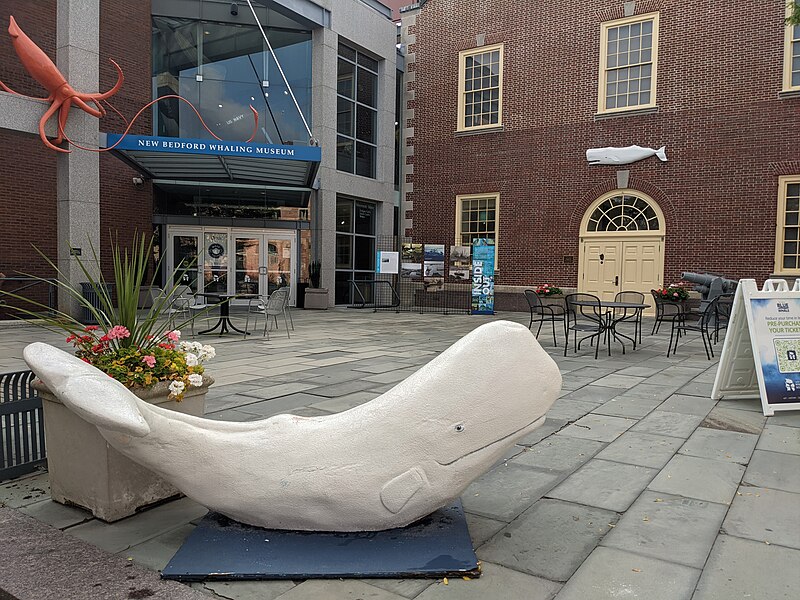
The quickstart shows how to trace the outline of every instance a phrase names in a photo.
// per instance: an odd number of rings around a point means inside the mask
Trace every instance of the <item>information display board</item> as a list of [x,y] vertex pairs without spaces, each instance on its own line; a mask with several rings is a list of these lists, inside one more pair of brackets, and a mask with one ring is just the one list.
[[376,263],[377,265],[377,273],[382,274],[397,274],[399,270],[399,253],[391,251],[378,251]]
[[481,238],[473,240],[472,277],[472,306],[471,314],[494,314],[494,274],[495,252],[494,240]]
[[794,288],[790,290],[785,280],[768,280],[760,292],[754,279],[740,280],[735,297],[721,357],[712,392],[712,399],[760,397],[764,416],[771,416],[777,411],[800,410],[800,278],[796,282]]

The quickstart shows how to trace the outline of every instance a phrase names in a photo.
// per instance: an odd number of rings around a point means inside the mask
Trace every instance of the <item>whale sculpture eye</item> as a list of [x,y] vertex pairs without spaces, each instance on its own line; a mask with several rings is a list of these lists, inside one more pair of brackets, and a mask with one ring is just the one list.
[[460,432],[464,431],[465,427],[463,424],[457,424],[455,427],[455,431],[458,432]]

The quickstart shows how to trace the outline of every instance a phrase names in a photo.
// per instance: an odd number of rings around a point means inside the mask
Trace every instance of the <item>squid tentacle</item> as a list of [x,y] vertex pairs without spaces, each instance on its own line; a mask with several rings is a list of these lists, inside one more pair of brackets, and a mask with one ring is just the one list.
[[46,97],[41,98],[39,97],[35,97],[20,93],[12,89],[5,84],[0,80],[0,89],[8,93],[19,96],[25,98],[40,101],[44,101],[49,102],[53,100],[53,96],[52,94]]
[[116,61],[109,59],[116,69],[118,74],[117,82],[115,84],[111,89],[106,92],[101,93],[81,94],[81,98],[86,101],[93,100],[104,100],[116,94],[120,89],[124,81],[124,76],[122,70]]
[[[70,150],[58,147],[48,140],[45,133],[45,126],[48,120],[58,111],[62,104],[61,100],[53,102],[44,114],[40,120],[39,125],[39,133],[41,139],[46,146],[58,152],[67,153],[71,152]],[[60,125],[58,129],[61,129]]]

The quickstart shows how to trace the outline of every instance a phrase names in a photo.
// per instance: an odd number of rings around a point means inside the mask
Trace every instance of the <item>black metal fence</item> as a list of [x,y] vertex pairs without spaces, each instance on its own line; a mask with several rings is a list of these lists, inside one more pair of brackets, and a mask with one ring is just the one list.
[[449,262],[451,245],[444,245],[444,270],[441,277],[426,277],[424,269],[411,273],[403,269],[402,245],[412,243],[411,238],[399,238],[395,236],[379,236],[376,240],[376,250],[401,252],[401,266],[399,275],[375,273],[375,281],[388,281],[392,286],[369,284],[360,286],[365,297],[372,292],[370,300],[375,310],[388,311],[451,314],[469,314],[471,309],[471,279],[463,276],[463,269],[450,269]]
[[44,422],[42,399],[32,387],[31,383],[36,376],[31,370],[0,374],[0,481],[21,476],[32,471],[46,460]]

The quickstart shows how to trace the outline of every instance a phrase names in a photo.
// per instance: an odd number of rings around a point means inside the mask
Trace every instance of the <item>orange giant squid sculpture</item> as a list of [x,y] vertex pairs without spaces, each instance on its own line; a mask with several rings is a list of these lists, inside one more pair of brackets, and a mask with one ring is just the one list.
[[[48,97],[35,99],[51,102],[50,106],[41,118],[39,124],[39,133],[44,145],[61,153],[70,151],[56,146],[64,140],[64,127],[73,104],[93,116],[100,118],[107,113],[99,102],[116,94],[122,86],[124,78],[121,68],[114,60],[110,60],[118,74],[117,83],[105,93],[82,93],[75,90],[68,82],[52,61],[18,26],[13,16],[11,16],[8,31],[12,39],[13,46],[22,64],[34,79],[40,83],[49,93]],[[58,111],[58,134],[53,142],[47,139],[45,132],[45,124]],[[0,86],[4,91],[20,95],[8,87],[0,80]],[[98,108],[93,108],[87,103],[93,103]]]
[[[199,119],[203,127],[216,139],[222,141],[214,132],[210,130],[192,103],[178,95],[166,95],[155,99],[144,106],[130,122],[112,106],[108,104],[126,123],[127,127],[123,135],[112,147],[98,149],[81,146],[70,140],[65,133],[65,127],[70,110],[73,104],[94,117],[101,118],[106,115],[106,111],[100,103],[105,101],[119,91],[124,81],[123,73],[119,65],[113,60],[109,59],[117,71],[118,79],[114,86],[106,92],[98,93],[81,93],[74,89],[43,50],[24,33],[15,21],[14,17],[10,15],[9,33],[12,39],[12,44],[22,64],[31,76],[43,86],[49,93],[48,97],[38,98],[18,93],[0,81],[0,89],[12,94],[52,103],[39,121],[39,135],[45,145],[55,151],[69,154],[70,150],[57,146],[65,140],[80,149],[98,152],[103,152],[111,150],[122,141],[122,137],[127,135],[136,119],[148,108],[163,99],[174,98],[184,102],[190,106]],[[51,142],[45,134],[46,122],[58,112],[57,137]],[[247,142],[252,141],[256,135],[258,124],[258,112],[251,104],[250,108],[255,120],[253,132]],[[91,107],[89,103],[94,104],[96,108]]]

